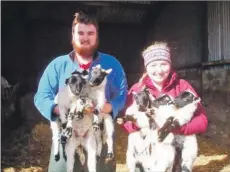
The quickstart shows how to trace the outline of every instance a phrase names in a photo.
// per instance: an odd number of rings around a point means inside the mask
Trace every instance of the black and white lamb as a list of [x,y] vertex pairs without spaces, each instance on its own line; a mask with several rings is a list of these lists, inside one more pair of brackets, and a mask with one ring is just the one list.
[[88,80],[89,86],[89,92],[88,96],[92,99],[96,107],[95,107],[98,112],[98,115],[94,115],[94,124],[95,124],[99,125],[102,121],[104,126],[103,135],[103,143],[107,143],[108,151],[107,150],[106,162],[110,161],[114,158],[113,147],[113,140],[114,126],[112,116],[109,114],[102,113],[101,110],[106,102],[105,90],[106,88],[107,80],[107,76],[112,70],[113,69],[108,69],[106,70],[102,68],[100,64],[97,65],[92,67],[92,70],[90,71]]
[[[198,103],[200,102],[200,98],[196,97],[191,91],[187,90],[186,90],[174,99],[170,107],[173,109],[168,109],[167,111],[169,110],[174,112],[175,113],[170,113],[171,115],[167,120],[167,121],[164,125],[159,131],[160,138],[158,139],[161,141],[164,139],[171,130],[171,129],[175,127],[182,126],[190,121],[198,107]],[[181,149],[181,160],[182,158],[181,166],[182,172],[192,172],[192,168],[195,161],[197,157],[198,151],[198,147],[196,135],[187,135],[189,136],[181,135],[173,135],[175,136],[175,140],[174,144]]]
[[158,142],[158,133],[156,129],[156,125],[153,122],[160,114],[153,115],[151,110],[147,110],[150,106],[152,101],[149,97],[149,94],[145,88],[144,90],[134,94],[134,101],[132,105],[126,110],[126,116],[125,120],[130,120],[131,118],[132,115],[134,119],[131,120],[136,122],[140,128],[140,130],[136,132],[129,134],[128,139],[128,146],[126,156],[126,161],[130,172],[134,172],[136,164],[140,163],[145,170],[151,172],[159,172],[172,171],[173,164],[175,155],[175,149],[172,144],[174,137],[172,134],[169,134],[163,142]]
[[[169,95],[164,95],[154,100],[150,93],[145,88],[142,94],[144,94],[145,99],[139,96],[140,102],[139,100],[142,109],[149,113],[148,110],[155,114],[150,116],[154,118],[155,123],[158,127],[158,141],[160,142],[164,141],[164,139],[168,137],[168,134],[172,135],[171,131],[172,127],[181,126],[189,122],[193,116],[197,108],[198,103],[200,102],[200,98],[196,98],[191,91],[185,91],[183,92],[173,100]],[[174,135],[175,139],[174,140],[176,144],[182,148],[182,162],[181,164],[183,172],[188,171],[192,171],[192,166],[197,156],[198,147],[196,137],[195,135],[187,136],[178,135]],[[148,103],[152,100],[152,104]]]
[[72,135],[72,129],[71,122],[73,118],[75,118],[79,120],[83,118],[83,113],[78,112],[80,113],[73,114],[69,113],[71,106],[75,106],[76,105],[72,104],[80,98],[80,94],[83,88],[87,81],[83,78],[86,76],[82,73],[76,71],[68,78],[66,80],[66,87],[59,91],[55,98],[54,103],[58,104],[60,115],[55,121],[51,121],[52,138],[54,146],[54,151],[55,159],[57,162],[60,158],[59,150],[59,146],[60,134],[61,136],[61,141],[64,145],[66,143],[66,139],[71,137]]
[[[73,131],[74,134],[68,140],[65,146],[65,150],[67,158],[67,172],[72,172],[73,170],[75,159],[75,152],[77,152],[79,156],[81,164],[84,165],[85,161],[85,156],[83,150],[83,149],[86,150],[88,156],[87,163],[88,171],[91,172],[96,172],[97,152],[97,146],[102,147],[102,144],[98,146],[97,140],[94,129],[93,128],[93,114],[89,112],[87,115],[84,114],[82,119],[78,120],[72,120],[71,123]],[[85,110],[89,107],[91,108],[93,105],[92,100],[88,98],[87,97],[83,99],[82,98],[78,99],[74,102],[74,104],[70,110],[70,113],[80,113],[85,112]]]

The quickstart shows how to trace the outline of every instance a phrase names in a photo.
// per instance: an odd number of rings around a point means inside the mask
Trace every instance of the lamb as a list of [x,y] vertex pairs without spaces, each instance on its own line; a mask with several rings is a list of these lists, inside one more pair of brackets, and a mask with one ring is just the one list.
[[113,138],[114,126],[112,116],[109,114],[102,113],[100,112],[103,107],[104,103],[106,102],[105,91],[106,86],[107,82],[107,76],[112,70],[113,69],[108,69],[106,70],[102,68],[100,64],[97,65],[92,67],[92,69],[89,75],[88,81],[89,85],[89,93],[88,95],[93,101],[96,106],[95,108],[98,112],[98,116],[95,116],[95,118],[94,123],[98,125],[103,121],[104,128],[103,135],[103,140],[104,144],[106,141],[108,148],[108,150],[106,158],[106,163],[110,161],[114,158],[113,149]]
[[12,116],[15,111],[15,104],[17,96],[17,95],[19,88],[19,83],[13,86],[9,84],[7,80],[2,76],[1,77],[1,113],[2,111],[1,116],[2,118],[1,123],[3,124]]
[[[87,164],[89,172],[96,172],[96,165],[97,145],[98,147],[96,140],[95,132],[92,126],[93,126],[93,115],[89,109],[89,114],[83,116],[83,118],[79,120],[73,120],[71,121],[72,127],[74,134],[69,139],[65,146],[65,150],[67,158],[67,172],[72,172],[73,170],[75,158],[75,152],[76,150],[78,154],[82,165],[85,163],[85,156],[83,152],[83,148],[84,149],[86,150],[88,155]],[[89,107],[93,107],[91,99],[87,98],[83,99],[80,98],[75,101],[72,105],[70,111],[70,113],[80,113],[85,112],[86,108]]]
[[[191,91],[187,90],[186,90],[176,97],[173,102],[172,107],[173,108],[175,113],[171,116],[170,116],[165,124],[159,132],[160,137],[160,141],[164,139],[165,136],[170,132],[173,127],[178,126],[182,126],[190,121],[197,108],[199,101],[200,103],[200,98],[196,97],[195,96]],[[175,146],[180,148],[182,153],[181,156],[182,160],[181,164],[182,172],[192,172],[193,163],[197,157],[198,151],[198,147],[197,140],[195,135],[183,136],[185,135],[175,135]]]
[[[138,163],[142,164],[143,168],[147,171],[154,172],[159,172],[157,171],[165,172],[166,170],[170,171],[172,170],[175,154],[175,149],[172,144],[174,137],[172,134],[169,134],[166,139],[162,142],[158,142],[158,134],[155,126],[150,126],[153,125],[153,120],[157,119],[162,114],[158,113],[153,116],[151,110],[147,112],[147,108],[151,106],[151,100],[148,93],[146,89],[138,93],[134,93],[134,102],[126,111],[126,116],[125,120],[132,118],[129,116],[133,116],[132,121],[136,122],[140,128],[140,131],[132,133],[128,136],[128,147],[126,157],[126,161],[130,172],[134,172],[136,164]],[[164,160],[160,158],[164,156]],[[149,105],[148,107],[144,105]]]
[[71,137],[72,136],[72,132],[71,121],[69,125],[67,125],[67,121],[72,119],[73,117],[79,120],[83,118],[83,114],[79,112],[80,113],[73,114],[69,114],[69,110],[71,106],[72,102],[76,101],[79,97],[81,91],[82,91],[83,87],[86,82],[84,78],[82,78],[86,76],[84,75],[86,74],[75,71],[70,77],[70,78],[66,79],[66,82],[67,86],[62,90],[60,90],[55,98],[54,102],[58,105],[60,113],[60,116],[55,121],[51,121],[52,138],[54,146],[54,151],[55,159],[57,162],[60,158],[59,151],[59,134],[63,134],[64,133],[65,134],[61,136],[61,140],[62,144],[66,144],[66,139]]

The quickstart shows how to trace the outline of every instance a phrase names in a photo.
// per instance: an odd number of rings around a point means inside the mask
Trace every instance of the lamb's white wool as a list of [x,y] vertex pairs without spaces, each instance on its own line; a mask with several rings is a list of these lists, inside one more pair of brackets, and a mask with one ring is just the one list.
[[[93,119],[92,120],[92,115],[84,115],[83,119],[79,120],[73,120],[72,126],[73,128],[74,133],[73,135],[66,144],[65,148],[67,159],[67,172],[73,172],[75,153],[77,147],[79,146],[83,146],[83,147],[87,152],[88,155],[87,164],[89,172],[96,172],[96,153],[97,145],[95,136],[94,131],[92,127]],[[83,163],[85,162],[80,162]]]
[[174,120],[178,120],[178,121],[180,125],[181,126],[182,126],[190,121],[192,118],[193,117],[198,105],[199,102],[200,104],[200,98],[187,105],[177,110],[174,116]]

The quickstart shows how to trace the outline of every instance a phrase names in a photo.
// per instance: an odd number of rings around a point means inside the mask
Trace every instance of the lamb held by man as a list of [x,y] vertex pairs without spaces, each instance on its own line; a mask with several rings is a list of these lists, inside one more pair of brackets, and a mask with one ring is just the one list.
[[113,160],[114,156],[113,149],[113,139],[114,127],[113,120],[111,114],[107,114],[102,112],[101,110],[106,102],[106,95],[105,95],[107,83],[107,77],[112,71],[112,69],[108,69],[106,70],[102,68],[100,64],[96,64],[98,65],[92,67],[92,69],[89,73],[88,81],[89,85],[90,92],[88,95],[93,101],[93,102],[96,106],[95,108],[97,112],[97,117],[95,114],[94,119],[94,124],[100,125],[101,122],[103,125],[103,143],[107,143],[108,151],[107,150],[107,155],[105,161],[107,163]]
[[60,112],[60,116],[50,123],[52,132],[52,138],[54,146],[54,151],[55,159],[57,162],[60,158],[59,149],[59,145],[60,135],[61,137],[61,143],[64,144],[66,143],[67,139],[71,137],[72,135],[72,127],[71,125],[73,118],[79,120],[83,118],[83,113],[79,111],[75,114],[69,113],[71,106],[73,102],[80,98],[80,94],[83,88],[83,87],[86,83],[86,81],[84,77],[86,77],[85,73],[80,73],[82,72],[74,71],[70,77],[66,79],[66,86],[62,89],[59,91],[54,100],[55,104],[58,104],[59,112]]

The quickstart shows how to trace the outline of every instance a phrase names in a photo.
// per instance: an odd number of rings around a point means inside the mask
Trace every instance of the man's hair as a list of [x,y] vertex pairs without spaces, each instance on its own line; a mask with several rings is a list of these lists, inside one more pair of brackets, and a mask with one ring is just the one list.
[[92,16],[94,15],[90,15],[82,12],[78,12],[76,13],[75,13],[74,17],[75,15],[75,17],[72,23],[72,33],[74,32],[74,28],[78,23],[89,24],[93,24],[96,28],[98,33],[99,29],[98,23],[95,17]]

